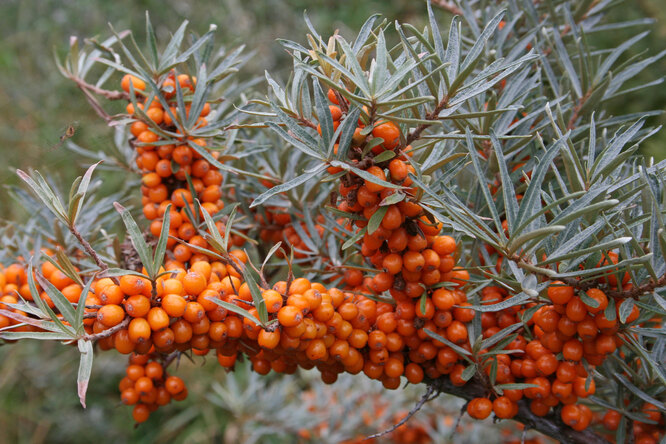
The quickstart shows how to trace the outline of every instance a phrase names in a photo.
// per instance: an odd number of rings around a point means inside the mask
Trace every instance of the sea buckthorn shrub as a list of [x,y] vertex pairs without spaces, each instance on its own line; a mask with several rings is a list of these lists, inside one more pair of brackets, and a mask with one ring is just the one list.
[[[473,419],[514,420],[563,442],[657,442],[663,438],[665,386],[662,288],[666,286],[663,166],[634,154],[639,144],[655,132],[640,115],[610,116],[605,102],[627,92],[631,76],[658,57],[621,65],[617,60],[630,44],[609,51],[590,48],[583,35],[623,25],[603,22],[607,4],[562,2],[555,5],[521,0],[525,13],[510,5],[467,2],[443,34],[437,12],[428,4],[428,27],[422,32],[410,25],[369,19],[352,41],[336,34],[326,40],[309,24],[308,45],[282,40],[295,65],[287,85],[267,74],[268,94],[237,97],[240,86],[229,76],[246,61],[239,51],[214,52],[214,27],[181,51],[184,27],[161,50],[147,18],[147,54],[119,33],[100,46],[74,48],[58,68],[83,90],[97,113],[113,125],[127,128],[126,146],[133,154],[132,174],[141,176],[135,195],[141,210],[133,212],[114,201],[128,239],[122,245],[96,250],[85,204],[97,163],[73,184],[66,204],[38,172],[18,173],[50,212],[54,228],[45,231],[46,247],[33,239],[0,274],[0,334],[5,341],[33,338],[76,344],[81,353],[77,392],[84,406],[94,348],[128,354],[126,373],[119,385],[121,403],[131,406],[134,422],[143,424],[157,407],[188,397],[187,383],[168,368],[176,359],[209,356],[230,372],[245,361],[259,375],[316,369],[325,384],[333,384],[345,373],[379,381],[385,390],[399,390],[406,384],[424,387],[425,393],[412,411],[394,413],[385,423],[397,442],[427,442],[438,420],[422,426],[403,424],[422,406],[444,392],[466,399],[463,411]],[[329,439],[326,424],[295,431],[301,439]],[[117,117],[106,113],[106,100],[124,100],[125,113]],[[99,81],[92,79],[97,64],[108,69]]]

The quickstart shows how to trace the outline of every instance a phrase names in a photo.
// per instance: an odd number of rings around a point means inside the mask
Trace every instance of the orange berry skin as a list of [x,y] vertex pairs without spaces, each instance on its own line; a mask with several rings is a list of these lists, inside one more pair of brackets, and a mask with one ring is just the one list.
[[151,308],[150,299],[142,295],[137,295],[127,298],[124,303],[125,309],[128,315],[135,318],[141,317],[145,317],[150,309]]
[[297,307],[288,305],[283,307],[279,309],[277,316],[280,324],[285,327],[293,327],[301,323],[303,319],[303,314],[301,310]]
[[128,329],[129,335],[129,339],[135,344],[144,342],[150,339],[151,335],[151,330],[150,325],[146,319],[142,318],[134,318],[130,323]]
[[148,420],[150,415],[150,411],[149,407],[145,404],[136,404],[133,410],[132,414],[133,418],[136,423],[142,423]]
[[[386,176],[384,172],[380,167],[376,166],[370,166],[366,171],[377,178],[383,181],[386,181]],[[364,182],[366,188],[371,192],[378,192],[382,191],[385,187],[383,185],[377,184],[366,179]]]
[[147,318],[151,328],[154,331],[158,331],[163,329],[169,326],[169,317],[167,313],[162,308],[158,307],[152,307],[148,313]]
[[568,303],[570,299],[574,296],[574,291],[573,287],[564,285],[561,281],[554,281],[548,288],[547,293],[548,297],[554,304],[558,304],[563,305]]
[[130,83],[133,89],[142,91],[145,90],[146,85],[144,81],[135,76],[127,74],[121,79],[121,88],[126,92],[130,92]]
[[110,304],[102,307],[98,310],[97,315],[97,319],[100,323],[109,328],[119,324],[125,317],[125,312],[121,306],[114,304]]
[[473,398],[467,405],[467,412],[472,418],[482,420],[489,416],[493,409],[493,404],[489,399],[485,398]]
[[384,140],[383,144],[385,148],[392,149],[398,146],[400,142],[400,131],[399,127],[392,122],[384,122],[374,127],[372,131],[373,136],[382,138]]
[[183,286],[186,293],[190,295],[197,295],[202,292],[206,288],[207,284],[206,278],[202,274],[195,271],[189,271],[183,278]]
[[492,404],[493,408],[493,411],[498,418],[505,419],[509,419],[515,416],[514,404],[508,397],[504,396],[500,396],[494,400]]

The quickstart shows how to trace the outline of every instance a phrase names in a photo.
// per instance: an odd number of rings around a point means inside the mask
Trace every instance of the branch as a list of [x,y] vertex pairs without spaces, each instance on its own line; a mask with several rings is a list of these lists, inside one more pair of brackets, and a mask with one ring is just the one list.
[[82,79],[74,76],[69,76],[69,79],[75,82],[78,87],[85,92],[88,91],[102,96],[110,100],[130,100],[129,94],[123,91],[111,91],[100,88],[90,84],[86,82]]
[[[424,119],[434,121],[438,117],[439,113],[447,107],[449,99],[448,93],[440,102],[434,110],[426,115]],[[405,147],[409,145],[420,137],[421,133],[431,125],[429,124],[421,124],[413,131],[406,137]]]
[[92,247],[88,241],[81,235],[74,225],[70,225],[69,228],[70,231],[84,248],[88,254],[92,257],[98,267],[103,271],[108,270],[108,265],[102,261],[98,254]]
[[391,433],[404,424],[416,414],[423,406],[426,403],[438,396],[440,393],[435,391],[436,389],[434,385],[429,385],[426,392],[417,403],[402,420],[401,420],[388,429],[383,431],[366,437],[364,440],[369,440],[381,437],[390,433]]
[[636,298],[646,293],[652,292],[657,288],[661,287],[666,286],[666,273],[662,277],[655,281],[652,279],[648,282],[642,285],[633,288],[627,291],[622,291],[614,290],[606,291],[606,295],[618,298]]
[[108,329],[96,334],[84,335],[81,339],[88,341],[93,341],[105,338],[110,336],[128,326],[130,322],[130,317],[126,315],[125,319],[118,324]]

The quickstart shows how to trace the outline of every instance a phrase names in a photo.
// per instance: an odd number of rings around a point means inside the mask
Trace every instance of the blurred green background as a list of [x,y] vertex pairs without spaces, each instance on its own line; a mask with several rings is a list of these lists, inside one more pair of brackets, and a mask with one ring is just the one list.
[[[218,24],[218,39],[230,46],[244,44],[257,52],[244,70],[244,76],[262,76],[265,69],[284,80],[290,68],[289,58],[274,40],[279,37],[303,42],[306,28],[301,15],[305,9],[322,35],[330,35],[336,28],[346,35],[358,29],[369,15],[378,11],[390,21],[400,19],[422,27],[425,23],[425,3],[413,0],[366,0],[362,2],[315,0],[214,0],[185,1],[181,0],[105,1],[54,0],[3,0],[0,6],[0,150],[2,161],[0,180],[1,184],[17,184],[15,169],[31,167],[59,176],[65,185],[82,172],[81,165],[72,159],[72,154],[57,144],[67,126],[75,122],[78,129],[73,139],[79,145],[100,151],[112,143],[112,133],[94,113],[78,90],[60,75],[53,62],[54,49],[61,57],[67,51],[69,37],[109,36],[108,22],[118,30],[133,29],[142,42],[145,10],[149,11],[159,39],[165,39],[185,18],[191,22],[191,29],[203,34],[211,23]],[[75,392],[77,352],[58,345],[27,343],[0,347],[0,442],[89,442],[100,437],[117,442],[132,440],[151,442],[158,438],[153,427],[133,428],[129,409],[118,405],[117,383],[123,371],[125,359],[113,353],[104,354],[96,363],[86,412],[79,407]],[[185,405],[172,405],[151,419],[155,425],[177,411],[191,410],[205,427],[222,428],[219,410],[203,406],[210,381],[223,370],[209,364],[204,372],[194,364],[184,364],[182,373],[190,385],[191,395]],[[655,19],[651,35],[624,56],[648,49],[650,55],[666,48],[666,12],[661,0],[635,0],[615,9],[615,17],[628,20],[648,16]],[[612,105],[618,114],[666,107],[666,89],[661,85],[637,93],[629,103],[625,97]],[[634,28],[595,37],[595,46],[613,47],[640,30]],[[642,148],[644,153],[661,159],[666,157],[666,131],[662,131]],[[634,79],[637,84],[659,79],[666,71],[666,60],[662,60]],[[191,442],[206,442],[213,436],[220,437],[219,430],[193,429],[177,424],[175,430],[192,430]],[[20,216],[4,190],[0,190],[0,209],[3,219]],[[653,125],[666,123],[663,116],[652,120]],[[110,188],[114,180],[108,177]]]

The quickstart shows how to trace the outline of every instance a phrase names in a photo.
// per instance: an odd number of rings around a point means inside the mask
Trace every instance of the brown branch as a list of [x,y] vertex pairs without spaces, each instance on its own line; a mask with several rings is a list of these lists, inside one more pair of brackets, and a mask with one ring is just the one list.
[[593,88],[590,88],[580,100],[573,110],[573,113],[567,125],[567,130],[573,130],[575,126],[575,123],[579,116],[580,111],[593,92]]
[[88,341],[93,341],[101,339],[108,337],[121,330],[128,326],[130,322],[130,318],[128,315],[125,319],[118,324],[108,329],[96,334],[85,335],[79,339],[82,339]]
[[636,298],[646,293],[652,292],[657,288],[661,287],[666,286],[666,274],[665,274],[656,281],[652,279],[648,282],[639,286],[633,288],[627,291],[622,291],[614,290],[606,291],[606,295],[616,298]]
[[313,123],[313,122],[303,117],[299,116],[298,118],[298,122],[304,126],[306,126],[313,129],[317,129],[317,125]]
[[[543,417],[539,417],[530,411],[529,405],[525,399],[518,402],[519,406],[519,412],[513,419],[524,424],[526,428],[534,429],[563,443],[578,444],[609,444],[609,441],[598,435],[589,429],[581,432],[577,432],[563,423],[560,418],[558,412],[555,412]],[[486,396],[486,388],[476,380],[473,380],[463,386],[455,386],[446,376],[430,382],[438,391],[456,396],[469,401],[475,398]]]
[[90,84],[86,82],[82,79],[74,76],[70,76],[69,79],[75,82],[78,87],[82,90],[91,92],[104,97],[110,100],[130,100],[129,94],[123,91],[111,91],[100,88]]
[[443,0],[432,0],[433,5],[445,10],[454,15],[464,15],[463,11],[451,1]]
[[181,352],[179,351],[174,351],[165,358],[162,365],[165,370],[176,358],[180,356]]
[[84,248],[88,255],[92,257],[96,264],[100,269],[101,271],[105,271],[109,268],[107,264],[103,262],[97,253],[92,247],[88,241],[84,238],[73,224],[68,227],[70,231]]
[[[439,113],[447,107],[449,99],[448,93],[440,102],[434,110],[426,115],[424,119],[434,121],[438,117]],[[421,124],[406,137],[405,147],[409,145],[419,138],[422,132],[432,124]]]

